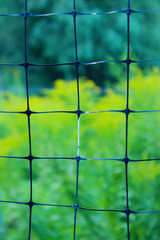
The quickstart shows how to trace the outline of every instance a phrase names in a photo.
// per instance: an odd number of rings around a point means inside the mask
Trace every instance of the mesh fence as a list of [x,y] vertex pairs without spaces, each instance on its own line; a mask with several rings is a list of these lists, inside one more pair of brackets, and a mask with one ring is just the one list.
[[[156,9],[143,11],[136,11],[131,9],[130,4],[130,0],[128,0],[128,4],[126,10],[121,10],[108,12],[98,13],[90,13],[78,12],[76,9],[76,0],[73,0],[73,10],[70,12],[58,12],[46,14],[32,14],[28,12],[27,4],[27,0],[25,0],[25,6],[24,13],[20,14],[0,14],[1,18],[6,16],[11,17],[18,16],[24,18],[24,29],[25,41],[24,58],[24,62],[19,64],[14,64],[9,63],[5,64],[0,64],[0,66],[18,66],[24,68],[25,73],[26,87],[26,95],[27,107],[26,111],[19,112],[9,111],[0,111],[1,114],[21,114],[26,115],[28,122],[28,130],[29,152],[28,156],[17,157],[9,156],[0,156],[1,158],[24,159],[28,159],[29,166],[30,172],[30,194],[28,202],[20,202],[8,201],[0,200],[1,203],[11,203],[15,204],[28,205],[29,211],[29,227],[28,240],[32,239],[31,238],[32,218],[32,210],[34,205],[41,206],[46,206],[66,208],[70,208],[74,209],[73,232],[73,239],[77,239],[76,238],[77,212],[81,210],[86,211],[113,212],[122,213],[126,215],[126,219],[127,239],[130,240],[130,214],[160,213],[160,211],[150,211],[138,212],[131,209],[129,203],[129,196],[128,173],[128,164],[132,162],[137,163],[135,162],[148,161],[153,161],[160,160],[159,158],[155,159],[145,159],[141,160],[139,159],[135,160],[129,158],[128,153],[128,132],[129,114],[136,114],[146,112],[158,112],[159,110],[135,111],[130,109],[129,104],[129,91],[130,69],[130,65],[136,63],[150,62],[155,61],[159,61],[160,59],[154,59],[139,61],[135,61],[130,59],[130,18],[131,14],[137,14],[151,12],[160,10],[160,9]],[[90,114],[95,113],[97,114],[102,112],[119,112],[125,114],[126,119],[125,134],[125,155],[123,159],[111,159],[107,158],[101,159],[89,159],[90,160],[119,161],[125,164],[125,168],[126,208],[121,210],[113,209],[97,209],[87,208],[79,206],[78,188],[79,186],[79,166],[81,161],[87,161],[88,159],[82,158],[80,152],[80,119],[82,114]],[[77,33],[77,17],[80,15],[86,16],[87,15],[107,15],[109,14],[125,14],[127,18],[127,54],[125,60],[107,60],[95,62],[85,63],[80,62],[78,56]],[[53,15],[58,15],[60,14],[65,14],[70,15],[73,19],[74,34],[75,56],[75,61],[69,63],[47,64],[32,64],[28,62],[27,49],[27,24],[28,18],[33,17],[45,17]],[[83,65],[92,65],[104,63],[108,63],[113,62],[119,63],[126,64],[126,73],[127,71],[126,84],[127,91],[126,98],[126,108],[121,110],[108,110],[100,111],[88,112],[81,110],[80,100],[79,77],[79,68]],[[33,67],[47,67],[51,66],[53,67],[61,65],[71,65],[75,66],[75,73],[77,84],[77,110],[73,111],[53,111],[39,112],[31,111],[30,104],[29,88],[28,79],[28,68]],[[72,114],[77,115],[77,129],[78,133],[77,156],[73,158],[74,157],[63,157],[59,158],[37,157],[32,155],[32,148],[31,125],[31,115],[36,114],[45,114],[45,113],[49,114],[50,113],[68,113]],[[32,192],[32,164],[34,159],[66,159],[66,160],[70,159],[77,162],[76,175],[75,200],[73,205],[42,204],[33,201]]]

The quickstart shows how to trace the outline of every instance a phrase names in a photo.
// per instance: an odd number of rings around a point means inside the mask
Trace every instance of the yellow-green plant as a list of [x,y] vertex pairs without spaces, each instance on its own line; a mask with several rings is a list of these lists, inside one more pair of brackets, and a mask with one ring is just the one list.
[[[79,184],[79,206],[103,209],[125,209],[126,205],[125,186],[125,168],[123,162],[109,161],[80,161]],[[125,113],[87,113],[81,115],[80,142],[80,152],[81,156],[88,159],[95,158],[116,158],[123,159],[125,151]],[[31,118],[31,132],[33,156],[46,157],[75,157],[77,149],[77,116],[73,114],[61,113],[33,114]],[[73,205],[75,200],[76,164],[75,160],[64,160],[60,159],[54,160],[42,160],[34,159],[33,164],[33,201],[41,203],[66,204]],[[149,162],[129,162],[129,200],[131,210],[140,211],[160,210],[160,196],[159,192],[160,182],[160,165],[158,161]],[[129,158],[137,160],[152,158],[158,158],[160,154],[160,139],[159,135],[160,119],[160,112],[149,113],[130,113],[129,118]],[[91,239],[95,240],[100,239],[123,240],[126,235],[126,215],[118,213],[90,212],[79,210],[78,215],[77,235],[79,240]],[[73,217],[74,211],[71,209],[33,206],[33,221],[32,236],[33,240],[71,239],[73,232]],[[25,202],[29,200],[29,167],[28,160],[20,159],[12,159],[0,158],[0,192],[2,200],[19,201]],[[0,114],[0,155],[7,156],[28,156],[28,142],[27,119],[26,115],[12,114]],[[81,110],[86,111],[99,111],[115,109],[125,109],[126,99],[125,93],[126,83],[122,83],[116,86],[116,89],[106,89],[106,94],[102,96],[100,89],[91,81],[82,78],[80,82]],[[130,82],[130,109],[138,111],[155,110],[160,109],[159,93],[160,89],[160,78],[159,71],[155,67],[151,76],[144,77],[138,69]],[[43,91],[43,96],[31,95],[30,104],[32,111],[70,110],[76,110],[77,106],[76,81],[70,81],[56,80],[53,89]],[[1,239],[10,240],[27,239],[28,213],[28,206],[23,206],[8,204],[2,204],[2,218]],[[136,239],[157,240],[160,233],[158,214],[131,215],[131,235]],[[22,97],[5,92],[2,97],[2,109],[7,110],[24,111],[26,107],[26,100]]]

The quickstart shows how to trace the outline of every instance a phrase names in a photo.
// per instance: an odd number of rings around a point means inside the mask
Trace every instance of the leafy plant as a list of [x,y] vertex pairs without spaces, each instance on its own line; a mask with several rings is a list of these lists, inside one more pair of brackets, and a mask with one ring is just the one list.
[[[79,205],[83,207],[105,209],[126,209],[125,185],[125,168],[123,162],[109,161],[87,161],[80,161],[79,184]],[[81,156],[88,159],[93,158],[124,158],[125,146],[125,113],[87,113],[81,115],[81,123],[80,152]],[[32,114],[31,119],[31,131],[33,155],[45,157],[75,157],[77,153],[77,116],[73,114],[56,113],[52,114]],[[54,160],[42,160],[34,159],[33,164],[33,201],[43,203],[63,204],[74,205],[75,199],[76,175],[76,162],[72,160],[64,160],[60,159]],[[160,165],[158,161],[150,162],[129,162],[129,201],[131,210],[138,211],[144,211],[159,210],[160,196],[159,192],[160,184]],[[160,117],[159,112],[153,113],[130,113],[129,118],[129,158],[134,159],[159,158],[159,135]],[[88,239],[102,239],[120,240],[126,238],[126,216],[122,213],[109,213],[78,210],[77,229],[77,239],[83,240]],[[71,239],[73,234],[73,221],[74,213],[73,209],[66,208],[34,206],[33,211],[32,236],[33,240]],[[0,158],[0,191],[2,200],[25,202],[29,200],[29,165],[28,160],[20,159],[12,159]],[[26,116],[15,114],[1,114],[0,123],[0,155],[9,156],[28,156],[28,141],[27,120]],[[86,112],[125,108],[126,98],[125,93],[126,83],[117,84],[116,89],[107,89],[106,94],[102,96],[101,90],[91,81],[82,78],[80,82],[81,109]],[[76,81],[69,81],[57,80],[52,89],[43,91],[43,96],[31,95],[30,100],[31,110],[36,111],[63,110],[76,110],[77,103],[76,88]],[[151,76],[144,77],[139,69],[130,82],[130,106],[132,110],[154,110],[159,109],[160,76],[157,68],[154,68]],[[29,211],[28,206],[23,206],[3,203],[1,206],[2,210],[1,238],[6,240],[27,239],[28,229],[28,217]],[[130,224],[131,236],[135,239],[158,240],[159,233],[159,214],[131,214]],[[13,109],[17,111],[23,111],[26,107],[26,100],[22,97],[5,92],[2,98],[4,109]]]

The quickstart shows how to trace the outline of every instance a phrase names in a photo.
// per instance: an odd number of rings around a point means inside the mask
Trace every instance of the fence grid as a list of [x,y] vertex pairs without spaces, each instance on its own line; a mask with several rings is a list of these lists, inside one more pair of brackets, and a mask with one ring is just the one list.
[[[24,13],[16,14],[0,14],[0,17],[6,17],[4,16],[13,17],[20,17],[24,18],[24,34],[25,38],[24,53],[24,62],[19,64],[9,63],[0,63],[0,66],[16,66],[23,67],[25,72],[26,90],[26,97],[27,107],[26,111],[17,112],[15,111],[0,111],[0,114],[23,114],[27,116],[28,130],[29,154],[28,156],[15,157],[17,156],[0,156],[0,158],[23,159],[28,159],[29,163],[30,175],[30,194],[28,202],[21,202],[0,200],[1,203],[6,203],[28,205],[29,209],[29,225],[28,240],[32,239],[31,238],[32,216],[32,209],[34,205],[41,206],[61,207],[70,208],[74,209],[73,234],[73,239],[75,240],[76,238],[77,211],[82,210],[88,211],[115,212],[123,213],[126,215],[126,219],[127,239],[130,240],[130,229],[129,225],[130,221],[130,214],[160,213],[160,211],[145,211],[141,212],[135,211],[130,209],[129,202],[129,195],[128,172],[128,164],[131,162],[154,161],[160,160],[160,158],[146,159],[130,159],[128,155],[128,133],[129,115],[135,113],[145,113],[160,112],[160,110],[155,110],[137,111],[129,109],[129,92],[130,70],[130,65],[133,63],[143,63],[156,61],[160,61],[160,59],[139,60],[137,61],[130,59],[130,20],[131,14],[147,13],[156,11],[160,11],[160,8],[149,10],[140,11],[132,10],[130,4],[130,0],[128,0],[128,7],[124,10],[115,10],[117,11],[91,13],[79,12],[76,9],[76,0],[73,0],[73,10],[70,12],[59,12],[43,14],[32,14],[28,12],[28,0],[25,0]],[[88,15],[92,16],[97,15],[102,15],[115,14],[117,13],[126,14],[127,18],[127,56],[125,60],[106,60],[94,62],[86,63],[80,62],[78,58],[77,30],[77,20],[78,15],[83,15],[84,17]],[[95,209],[82,207],[78,205],[78,197],[79,175],[79,166],[81,161],[85,161],[88,160],[120,161],[125,164],[126,198],[126,208],[122,210],[112,209]],[[75,62],[66,63],[48,64],[34,64],[28,62],[27,49],[27,23],[29,17],[46,17],[51,16],[58,15],[63,14],[71,15],[73,18],[74,38],[75,52]],[[82,64],[83,66],[92,65],[105,63],[109,63],[113,62],[126,64],[126,69],[127,75],[126,80],[127,84],[126,104],[126,108],[122,110],[114,110],[94,111],[90,112],[82,111],[80,107],[80,100],[79,77],[79,68]],[[29,90],[28,75],[28,67],[40,67],[38,66],[48,67],[61,66],[60,65],[75,65],[75,73],[77,85],[77,110],[73,111],[49,111],[39,112],[31,111],[30,104]],[[92,159],[82,158],[80,155],[80,120],[81,114],[103,113],[103,112],[107,113],[111,112],[115,112],[124,113],[126,117],[125,138],[125,155],[123,159],[112,159],[106,158],[102,159],[98,158],[96,159]],[[76,114],[78,119],[77,126],[78,136],[77,153],[77,157],[37,157],[32,155],[31,120],[31,114],[44,114],[46,113],[67,113]],[[73,205],[67,205],[47,204],[37,203],[33,201],[32,194],[32,163],[34,159],[54,159],[75,160],[77,164],[76,175],[75,200]]]

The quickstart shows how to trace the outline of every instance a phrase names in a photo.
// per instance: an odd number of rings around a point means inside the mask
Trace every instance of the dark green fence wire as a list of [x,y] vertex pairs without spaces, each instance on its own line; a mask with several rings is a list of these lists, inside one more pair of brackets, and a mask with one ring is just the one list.
[[[28,205],[29,209],[29,227],[28,240],[32,239],[31,238],[32,218],[32,209],[34,205],[70,208],[74,209],[73,230],[73,239],[75,240],[76,238],[77,211],[82,210],[88,211],[111,212],[124,213],[126,217],[127,240],[130,240],[130,229],[129,225],[130,221],[130,214],[160,213],[160,211],[148,211],[138,212],[131,209],[129,205],[129,199],[128,170],[128,165],[130,162],[153,161],[160,160],[160,158],[152,159],[130,159],[128,155],[128,131],[129,115],[132,114],[148,112],[148,113],[155,112],[160,112],[160,110],[134,111],[129,108],[129,91],[130,69],[130,65],[134,63],[143,63],[155,61],[160,61],[160,59],[156,59],[144,60],[135,61],[130,59],[130,18],[131,14],[135,14],[152,12],[160,10],[160,8],[151,10],[138,11],[132,10],[130,4],[130,0],[128,0],[128,7],[124,10],[120,10],[108,12],[98,13],[90,13],[78,12],[76,9],[76,0],[73,0],[73,10],[70,12],[59,12],[44,14],[32,14],[28,12],[27,4],[27,0],[25,0],[24,13],[18,14],[0,14],[0,17],[4,17],[6,16],[11,17],[18,16],[24,18],[24,29],[25,41],[24,58],[24,62],[18,64],[10,63],[4,64],[0,63],[0,66],[16,66],[23,67],[25,72],[26,86],[26,93],[27,107],[26,111],[19,112],[7,111],[0,111],[1,114],[22,114],[26,115],[28,123],[28,130],[29,152],[28,156],[17,157],[15,156],[0,156],[0,158],[23,159],[28,159],[30,170],[30,194],[28,202],[19,202],[0,200],[1,203],[8,203],[17,204]],[[84,17],[87,15],[102,15],[115,14],[117,13],[126,14],[127,20],[127,56],[125,60],[107,60],[95,62],[85,63],[80,62],[78,58],[77,31],[77,20],[78,15],[83,15]],[[81,161],[86,161],[89,160],[119,161],[125,163],[126,194],[126,208],[121,210],[111,209],[95,209],[87,208],[79,206],[78,201],[79,171],[79,165]],[[33,64],[28,62],[27,51],[27,23],[29,17],[44,17],[62,14],[72,15],[73,19],[74,34],[75,52],[75,62],[68,63],[46,64]],[[126,104],[126,108],[122,110],[107,110],[102,111],[86,112],[81,110],[80,103],[79,76],[79,67],[82,65],[92,65],[104,63],[108,63],[113,62],[126,64],[127,78],[127,87]],[[77,84],[77,110],[73,111],[56,111],[36,112],[31,111],[30,106],[29,88],[28,79],[28,67],[40,67],[38,66],[48,67],[61,66],[59,65],[74,65]],[[85,159],[80,156],[80,118],[82,114],[102,113],[103,112],[119,112],[124,113],[126,117],[125,148],[125,155],[123,159]],[[77,156],[73,158],[74,157],[58,157],[60,158],[52,157],[51,158],[45,157],[37,157],[32,155],[31,118],[31,114],[44,114],[46,113],[67,113],[76,114],[78,119],[78,139]],[[73,205],[67,205],[45,204],[37,203],[33,201],[32,194],[32,163],[34,159],[59,159],[72,160],[77,162],[76,178],[75,199]]]

